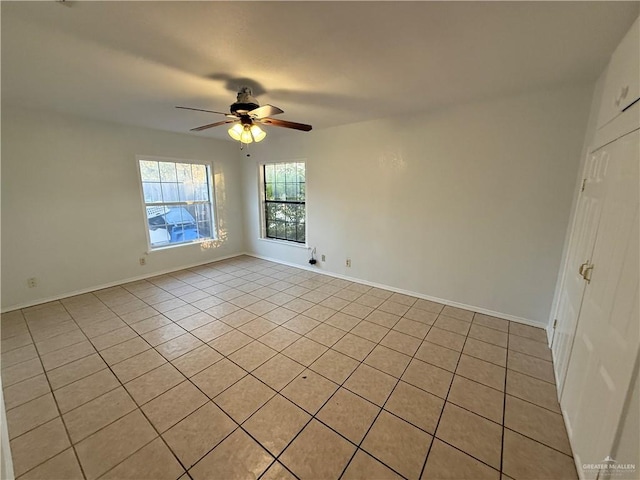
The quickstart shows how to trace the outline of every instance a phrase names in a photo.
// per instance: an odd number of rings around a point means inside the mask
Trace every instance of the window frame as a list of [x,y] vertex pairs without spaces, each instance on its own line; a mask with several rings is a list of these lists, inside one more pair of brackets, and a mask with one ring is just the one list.
[[[136,155],[135,160],[135,166],[137,173],[138,181],[138,185],[140,196],[143,225],[147,242],[147,247],[146,254],[163,250],[194,245],[199,245],[203,243],[215,241],[219,238],[216,193],[213,170],[214,166],[212,161],[205,160],[181,158],[144,155]],[[141,161],[190,164],[197,165],[203,165],[206,167],[209,196],[209,202],[203,201],[196,204],[209,204],[211,220],[211,236],[206,238],[200,238],[177,243],[169,243],[165,245],[157,246],[153,246],[151,243],[147,213],[147,206],[161,206],[192,205],[197,202],[173,202],[147,204],[145,200],[142,176],[140,165]]]
[[[307,161],[304,157],[303,159],[294,159],[279,161],[260,162],[258,165],[258,197],[260,217],[260,240],[282,244],[300,248],[308,248],[308,226],[307,203],[308,184],[306,179],[307,171]],[[300,164],[304,164],[305,174],[305,198],[304,202],[286,202],[304,205],[304,212],[305,238],[304,242],[272,237],[267,236],[267,220],[266,207],[268,202],[266,199],[266,182],[265,165],[290,164]],[[275,201],[275,203],[284,203]]]

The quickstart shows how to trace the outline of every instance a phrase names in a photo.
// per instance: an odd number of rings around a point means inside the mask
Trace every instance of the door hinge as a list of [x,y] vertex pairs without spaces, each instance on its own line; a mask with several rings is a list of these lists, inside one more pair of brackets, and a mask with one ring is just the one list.
[[586,185],[587,180],[588,179],[584,178],[582,183],[581,192],[584,192]]
[[551,328],[556,329],[558,321],[557,319],[558,318],[554,319],[553,327]]

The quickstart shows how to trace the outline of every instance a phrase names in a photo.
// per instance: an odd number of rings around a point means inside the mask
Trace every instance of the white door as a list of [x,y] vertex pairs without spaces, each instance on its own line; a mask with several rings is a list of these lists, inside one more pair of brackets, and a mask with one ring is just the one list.
[[[590,273],[591,281],[586,287],[561,401],[577,465],[588,463],[600,463],[610,454],[640,345],[639,278],[639,213],[640,197],[639,179],[640,131],[635,131],[604,147],[609,156],[606,179],[606,193],[592,259],[593,269]],[[597,472],[586,471],[586,478],[594,478]]]
[[557,322],[554,333],[552,347],[555,368],[558,385],[558,392],[562,392],[575,332],[586,283],[583,277],[579,273],[580,267],[591,259],[595,242],[604,194],[605,182],[609,156],[607,151],[601,149],[589,155],[586,162],[583,175],[583,189],[579,196],[563,279],[560,297],[556,314]]

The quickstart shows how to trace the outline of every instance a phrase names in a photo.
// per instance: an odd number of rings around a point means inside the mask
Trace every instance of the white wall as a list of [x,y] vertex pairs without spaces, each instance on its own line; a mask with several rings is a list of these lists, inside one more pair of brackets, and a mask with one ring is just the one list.
[[[547,323],[558,271],[591,100],[592,84],[463,105],[424,115],[385,119],[306,133],[294,132],[281,138],[272,138],[252,148],[252,157],[243,159],[246,247],[250,253],[305,265],[309,254],[302,249],[259,240],[258,162],[307,158],[308,243],[327,256],[326,263],[317,265],[320,269],[487,310],[541,324]],[[352,269],[344,266],[346,257],[352,258]]]
[[[2,306],[5,310],[20,305],[29,304],[118,281],[197,263],[202,263],[243,251],[242,197],[238,187],[240,180],[237,144],[222,141],[119,125],[46,112],[20,110],[2,107]],[[206,249],[193,245],[153,252],[147,256],[147,266],[139,266],[139,259],[147,250],[144,216],[138,180],[136,154],[213,161],[218,212],[223,240],[214,248]],[[35,276],[39,282],[37,288],[27,288],[26,279]]]

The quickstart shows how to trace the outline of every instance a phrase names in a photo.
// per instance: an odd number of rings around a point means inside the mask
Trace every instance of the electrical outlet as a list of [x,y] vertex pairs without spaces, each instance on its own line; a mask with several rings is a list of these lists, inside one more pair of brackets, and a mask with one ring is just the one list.
[[37,287],[37,279],[34,277],[27,279],[27,284],[29,288],[33,288]]
[[346,267],[349,267],[350,269],[351,265],[351,260],[352,259],[348,258],[346,260]]
[[324,254],[322,255],[321,256],[321,261],[324,262],[326,261],[326,258]]
[[142,266],[146,265],[146,258],[144,257],[140,257],[139,260],[139,264]]

